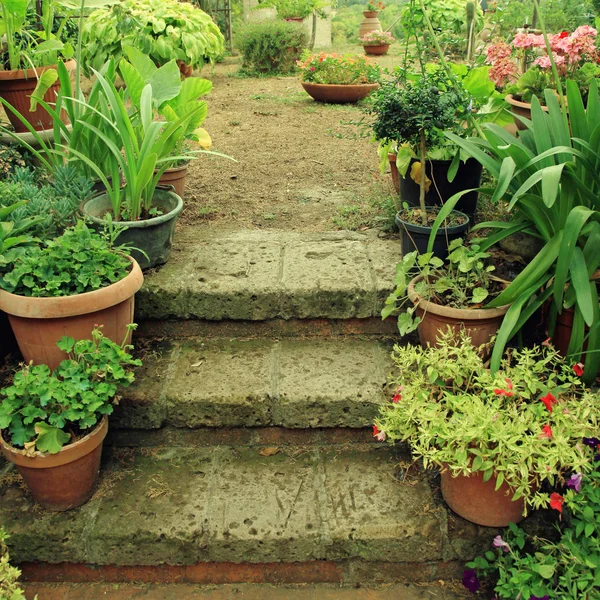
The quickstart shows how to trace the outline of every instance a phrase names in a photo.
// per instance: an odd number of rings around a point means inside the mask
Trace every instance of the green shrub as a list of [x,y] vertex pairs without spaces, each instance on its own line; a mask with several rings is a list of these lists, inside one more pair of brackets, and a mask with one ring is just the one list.
[[0,529],[0,598],[10,600],[25,600],[25,595],[18,583],[18,579],[21,573],[19,569],[10,565],[8,551],[6,543],[9,537],[2,527]]
[[237,38],[237,46],[243,57],[242,69],[264,73],[288,73],[293,71],[296,63],[307,44],[307,33],[302,24],[277,20],[265,21],[247,24],[240,32]]

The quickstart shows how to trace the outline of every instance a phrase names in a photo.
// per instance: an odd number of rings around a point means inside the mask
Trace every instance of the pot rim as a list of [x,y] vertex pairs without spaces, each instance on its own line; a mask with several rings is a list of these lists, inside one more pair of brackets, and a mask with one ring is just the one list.
[[349,84],[320,84],[311,82],[307,82],[301,81],[302,87],[307,86],[312,87],[316,89],[330,89],[334,87],[342,88],[347,89],[351,88],[370,89],[375,89],[380,86],[378,83],[371,83]]
[[[49,70],[57,68],[58,63],[56,64],[26,69],[6,70],[0,70],[0,81],[19,80],[26,80],[33,79],[37,81],[37,75],[40,75]],[[76,61],[72,58],[71,60],[65,61],[64,64],[69,71],[75,70]]]
[[[531,110],[531,103],[524,102],[515,98],[512,94],[505,95],[505,101],[509,104],[516,107]],[[544,105],[540,105],[545,112],[548,112],[548,107]]]
[[[181,197],[173,191],[162,189],[157,185],[157,190],[161,191],[177,199],[175,208],[167,213],[148,219],[136,221],[113,221],[125,226],[129,229],[141,229],[155,226],[176,218],[181,212],[183,208],[183,201]],[[81,205],[81,211],[87,219],[98,225],[104,225],[106,220],[89,214],[86,208],[90,203],[99,201],[105,199],[109,199],[107,192],[93,196]]]
[[[471,220],[468,214],[455,209],[449,214],[456,213],[466,218],[466,222],[462,224],[449,227],[439,227],[437,235],[438,235],[442,232],[446,232],[449,234],[459,233],[467,229]],[[415,233],[423,233],[426,231],[431,231],[432,227],[419,225],[402,220],[399,216],[400,212],[398,212],[395,217],[396,224],[400,227],[400,225],[408,231]],[[432,209],[436,207],[427,207],[427,209]],[[413,208],[420,208],[418,207],[410,207]]]
[[449,317],[457,320],[468,321],[474,321],[497,318],[505,315],[511,305],[509,304],[496,308],[490,308],[460,309],[436,304],[421,297],[415,290],[415,285],[423,279],[424,275],[419,275],[410,281],[407,290],[407,295],[416,307],[433,314]]
[[36,469],[52,468],[73,462],[88,454],[101,444],[107,435],[108,427],[108,418],[105,414],[99,424],[98,422],[93,430],[75,443],[66,445],[56,454],[49,454],[38,451],[35,451],[35,456],[31,457],[26,455],[24,450],[14,447],[4,440],[3,436],[0,434],[0,447],[6,459],[18,466]]
[[[130,272],[122,279],[108,286],[89,292],[67,296],[53,297],[31,297],[14,294],[0,289],[0,309],[4,310],[10,316],[35,319],[44,319],[72,317],[102,310],[123,302],[132,296],[141,288],[143,281],[143,275],[138,263],[133,257],[127,257],[132,264]],[[90,305],[94,307],[93,311],[88,310]]]

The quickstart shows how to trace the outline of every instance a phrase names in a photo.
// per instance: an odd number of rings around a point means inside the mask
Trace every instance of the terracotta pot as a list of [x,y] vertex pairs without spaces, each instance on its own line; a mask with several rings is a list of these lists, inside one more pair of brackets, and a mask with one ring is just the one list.
[[97,484],[103,442],[108,430],[108,419],[105,415],[101,422],[92,432],[73,444],[67,445],[56,454],[36,452],[34,457],[27,456],[24,451],[9,445],[0,434],[0,444],[2,452],[6,459],[14,463],[21,474],[32,495],[41,506],[51,511],[65,511],[84,504],[92,495]]
[[[53,118],[39,103],[35,111],[30,112],[30,97],[37,85],[37,77],[51,69],[56,69],[56,65],[25,70],[0,71],[0,96],[18,111],[32,126],[37,131],[53,128]],[[5,108],[5,113],[17,133],[24,133],[30,131],[10,110]],[[44,100],[49,104],[54,104],[61,84],[57,81],[49,89],[44,96]],[[65,65],[71,72],[75,67],[75,61],[68,61]],[[66,112],[61,115],[66,123]]]
[[177,63],[178,66],[181,74],[183,78],[191,77],[193,74],[193,67],[190,65],[188,65],[181,60],[178,60]]
[[382,31],[382,27],[381,23],[378,18],[378,11],[364,11],[363,14],[364,18],[359,27],[359,39],[363,38],[365,34],[369,33],[372,31]]
[[283,20],[289,22],[297,22],[301,23],[304,22],[304,18],[302,17],[288,17],[283,19]]
[[454,478],[448,469],[441,473],[441,493],[448,506],[458,515],[476,524],[491,527],[506,527],[510,522],[517,523],[523,520],[524,502],[522,498],[512,502],[513,493],[504,482],[496,492],[496,478],[492,477],[487,482],[483,482],[483,472],[472,473],[468,476],[460,475]]
[[130,273],[120,281],[95,291],[63,297],[28,297],[12,294],[0,289],[0,308],[6,312],[20,349],[26,362],[32,361],[36,364],[46,364],[54,370],[67,356],[55,346],[63,336],[69,336],[75,339],[90,339],[95,324],[103,325],[103,334],[116,343],[122,343],[127,333],[127,325],[133,322],[134,308],[134,294],[141,288],[143,276],[138,263],[131,259],[132,265]]
[[399,173],[396,162],[397,158],[397,155],[393,153],[388,153],[388,159],[390,166],[392,181],[396,193],[399,193],[400,189],[399,177]]
[[478,347],[489,342],[492,337],[496,334],[510,305],[507,305],[497,308],[459,309],[435,304],[420,297],[415,290],[415,284],[422,280],[422,276],[418,276],[411,281],[408,287],[407,294],[409,298],[417,308],[415,313],[422,319],[418,326],[418,331],[420,342],[424,347],[437,345],[438,332],[446,331],[449,326],[456,334],[463,328],[471,339],[474,346]]
[[301,82],[302,86],[309,95],[317,101],[332,103],[352,103],[363,99],[371,92],[379,87],[379,83],[346,85],[326,84],[318,84],[305,82]]
[[165,186],[173,186],[176,194],[183,199],[185,191],[185,182],[188,168],[188,164],[183,165],[183,166],[167,169],[159,179],[158,185]]
[[[531,104],[517,100],[510,94],[505,97],[506,102],[511,106],[511,111],[514,115],[524,117],[531,120]],[[515,117],[514,120],[516,126],[518,130],[526,130],[527,128],[521,120]],[[548,112],[548,108],[545,106],[541,106],[544,111]]]
[[384,55],[388,52],[390,44],[381,44],[379,45],[363,46],[364,50],[367,55]]

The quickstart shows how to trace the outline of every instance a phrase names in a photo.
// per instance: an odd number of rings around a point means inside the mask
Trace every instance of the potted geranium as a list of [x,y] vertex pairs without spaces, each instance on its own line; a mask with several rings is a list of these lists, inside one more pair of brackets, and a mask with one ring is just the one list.
[[20,251],[4,255],[0,280],[0,309],[7,313],[21,351],[25,360],[55,368],[66,356],[55,344],[66,333],[76,339],[89,338],[95,324],[104,325],[105,335],[114,341],[121,342],[129,335],[127,324],[133,321],[134,295],[142,285],[143,277],[139,265],[128,254],[126,248],[114,248],[111,240],[90,230],[81,221],[55,239],[26,246]]
[[[477,245],[464,246],[462,239],[456,239],[448,245],[449,256],[445,263],[432,253],[418,255],[416,251],[404,255],[401,262],[397,264],[394,282],[396,287],[386,300],[382,313],[383,319],[397,312],[398,328],[401,335],[405,335],[417,329],[423,347],[436,344],[439,334],[451,329],[456,333],[464,331],[476,347],[489,343],[500,326],[509,306],[490,309],[485,307],[485,303],[496,297],[503,290],[503,282],[492,274],[496,267],[488,263],[489,253],[482,252]],[[404,303],[411,301],[412,305],[404,310]]]
[[[515,35],[510,44],[500,40],[489,46],[486,51],[487,57],[486,61],[491,66],[489,76],[496,86],[507,94],[506,99],[515,115],[515,123],[520,130],[526,129],[521,117],[531,119],[531,106],[530,101],[533,95],[543,98],[543,92],[547,89],[557,89],[557,83],[553,74],[551,61],[543,34],[521,31]],[[571,33],[566,31],[549,36],[548,40],[558,75],[563,83],[568,79],[576,81],[585,100],[592,79],[600,77],[599,55],[596,46],[597,30],[587,25],[582,25]]]
[[437,467],[442,471],[441,489],[444,499],[457,514],[478,524],[496,527],[519,521],[530,509],[548,506],[549,497],[542,485],[564,483],[568,473],[581,471],[590,464],[581,444],[582,438],[596,435],[600,426],[600,396],[597,392],[585,391],[572,367],[561,361],[554,350],[540,347],[508,352],[496,374],[489,371],[478,351],[465,335],[457,344],[449,333],[439,339],[437,347],[396,346],[393,355],[400,374],[393,378],[397,389],[391,403],[383,406],[373,432],[382,440],[408,442],[415,458],[420,458],[426,468]]
[[364,8],[363,15],[366,17],[376,17],[381,10],[382,12],[385,8],[385,5],[380,1],[376,2],[372,0],[370,0]]
[[367,55],[385,55],[389,49],[389,46],[396,40],[389,32],[377,31],[372,31],[362,36],[359,41],[363,47]]
[[334,53],[327,54],[323,52],[316,54],[306,52],[297,64],[301,83],[306,92],[317,101],[336,103],[350,103],[363,99],[379,86],[380,69],[376,63],[364,56],[347,54],[343,55]]
[[64,336],[57,345],[67,356],[53,372],[47,365],[26,365],[14,375],[13,384],[3,390],[0,405],[0,446],[5,457],[16,465],[35,499],[45,508],[58,511],[68,510],[86,502],[93,493],[97,481],[103,442],[108,428],[108,416],[112,413],[119,386],[126,387],[135,380],[131,367],[142,365],[141,361],[133,358],[129,353],[132,347],[123,342],[119,345],[105,337],[97,326],[91,333],[92,339],[78,340]]

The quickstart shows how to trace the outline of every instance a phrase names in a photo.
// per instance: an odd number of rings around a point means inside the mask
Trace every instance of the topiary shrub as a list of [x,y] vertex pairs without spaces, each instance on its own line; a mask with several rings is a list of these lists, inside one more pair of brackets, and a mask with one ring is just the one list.
[[237,37],[237,46],[243,56],[242,71],[253,71],[263,73],[288,73],[294,70],[296,62],[307,45],[308,37],[306,30],[300,23],[277,20],[269,20],[265,21],[246,24]]

